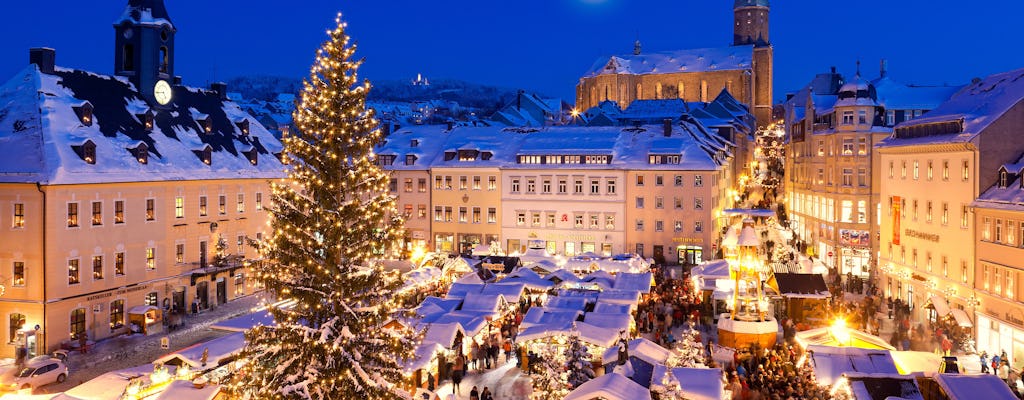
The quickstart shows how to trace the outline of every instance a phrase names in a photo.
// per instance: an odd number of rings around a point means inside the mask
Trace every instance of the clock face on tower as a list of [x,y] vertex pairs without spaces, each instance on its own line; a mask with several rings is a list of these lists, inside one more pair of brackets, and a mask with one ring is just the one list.
[[166,81],[162,80],[158,80],[154,87],[154,97],[157,102],[161,105],[166,105],[171,101],[172,95],[172,90],[170,86]]

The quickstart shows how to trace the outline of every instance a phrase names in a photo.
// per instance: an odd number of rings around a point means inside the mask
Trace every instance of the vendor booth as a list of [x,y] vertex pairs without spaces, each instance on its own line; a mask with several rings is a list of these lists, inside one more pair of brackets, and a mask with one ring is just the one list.
[[128,310],[128,317],[129,325],[133,333],[139,333],[146,335],[156,334],[163,331],[162,318],[162,312],[158,307],[148,305],[134,307]]

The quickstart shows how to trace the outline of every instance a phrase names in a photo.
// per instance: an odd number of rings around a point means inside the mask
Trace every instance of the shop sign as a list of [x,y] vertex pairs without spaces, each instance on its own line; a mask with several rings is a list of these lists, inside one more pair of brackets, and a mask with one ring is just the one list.
[[86,297],[87,301],[91,301],[100,299],[104,298],[108,298],[113,296],[113,292],[106,292],[93,295]]
[[903,231],[907,237],[911,237],[930,241],[935,242],[939,242],[940,236],[937,234],[932,234],[924,232],[913,230],[908,228]]
[[412,234],[412,238],[415,239],[421,239],[419,240],[426,239],[426,237],[425,232],[421,231],[413,231]]
[[915,273],[915,274],[912,275],[913,280],[924,281],[927,279],[925,277]]
[[698,238],[680,237],[673,237],[671,241],[675,243],[694,244],[703,244],[703,238],[697,237]]
[[1011,311],[1005,312],[1004,315],[1005,316],[1004,320],[1013,324],[1020,326],[1024,326],[1024,313],[1019,310],[1014,310],[1018,316],[1014,316]]
[[893,196],[892,205],[892,213],[893,234],[892,243],[895,245],[900,245],[900,212],[901,212],[900,208],[901,200],[900,196]]

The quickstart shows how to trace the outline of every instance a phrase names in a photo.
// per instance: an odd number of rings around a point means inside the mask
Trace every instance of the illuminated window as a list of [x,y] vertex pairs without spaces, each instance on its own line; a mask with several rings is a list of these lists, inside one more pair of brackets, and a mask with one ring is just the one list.
[[146,249],[146,269],[151,270],[157,269],[156,268],[155,248],[150,247]]
[[243,193],[239,193],[238,195],[237,193],[236,211],[239,213],[244,213],[245,211],[245,206],[244,195]]
[[121,276],[125,275],[125,255],[123,252],[115,253],[115,276]]
[[184,218],[184,201],[183,197],[180,197],[180,196],[175,198],[175,218]]
[[74,202],[67,204],[67,227],[79,227],[78,218],[78,203]]
[[69,259],[68,262],[68,281],[69,285],[71,285],[80,283],[80,278],[79,259]]
[[25,263],[21,261],[13,261],[13,266],[12,285],[16,287],[25,287],[26,277]]
[[110,329],[118,329],[123,327],[125,322],[124,317],[124,300],[119,299],[114,301],[110,303]]
[[155,199],[146,199],[146,221],[155,221]]
[[104,278],[103,263],[103,255],[97,255],[92,257],[93,275],[93,280],[101,280]]
[[15,203],[13,206],[13,215],[12,228],[22,228],[25,226],[24,203]]

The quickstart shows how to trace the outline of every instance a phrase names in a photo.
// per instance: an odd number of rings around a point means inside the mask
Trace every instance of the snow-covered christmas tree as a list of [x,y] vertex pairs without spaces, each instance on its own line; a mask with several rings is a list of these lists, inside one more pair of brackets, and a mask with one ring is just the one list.
[[594,373],[590,359],[590,355],[587,348],[580,339],[578,332],[574,329],[569,336],[567,342],[565,352],[568,382],[573,390],[594,377]]
[[680,338],[672,349],[666,365],[671,368],[677,367],[698,368],[706,368],[704,363],[705,359],[705,350],[702,342],[699,338],[699,332],[691,328],[691,329],[682,329]]
[[566,397],[570,391],[567,382],[567,375],[565,368],[567,360],[563,349],[564,345],[560,345],[556,342],[565,339],[562,337],[548,339],[548,343],[539,343],[535,344],[537,351],[536,363],[530,366],[533,390],[531,400],[560,400]]
[[403,376],[402,362],[414,352],[416,334],[398,335],[380,328],[396,309],[391,293],[400,284],[398,276],[386,273],[372,259],[388,249],[400,236],[401,223],[393,199],[388,193],[389,176],[375,164],[373,148],[383,138],[376,119],[365,103],[370,82],[358,80],[356,72],[362,61],[351,58],[356,49],[350,42],[339,13],[336,28],[328,31],[329,38],[318,52],[293,115],[297,130],[285,139],[284,162],[289,166],[287,179],[272,184],[271,233],[260,248],[264,260],[255,266],[255,279],[280,298],[298,301],[293,308],[270,308],[276,325],[255,328],[246,334],[247,345],[239,359],[248,361],[230,387],[240,399],[384,399],[411,398],[401,387]]

